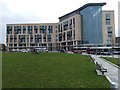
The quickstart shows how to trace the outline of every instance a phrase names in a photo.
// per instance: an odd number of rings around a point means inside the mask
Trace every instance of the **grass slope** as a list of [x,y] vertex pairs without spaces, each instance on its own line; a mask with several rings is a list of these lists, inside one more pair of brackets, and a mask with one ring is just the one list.
[[104,77],[102,76],[98,76],[95,71],[95,67],[94,63],[90,62],[88,57],[86,56],[82,56],[77,54],[71,55],[72,54],[54,53],[42,53],[38,54],[24,53],[3,53],[3,60],[2,64],[3,68],[3,88],[108,88],[109,86],[108,80]]
[[101,57],[103,58],[119,66],[120,66],[120,64],[118,62],[119,59],[118,58],[106,57]]

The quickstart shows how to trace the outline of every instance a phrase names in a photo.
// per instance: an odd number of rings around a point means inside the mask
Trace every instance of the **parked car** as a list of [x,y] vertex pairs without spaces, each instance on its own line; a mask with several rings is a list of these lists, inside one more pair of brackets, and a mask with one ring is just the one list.
[[66,51],[66,53],[71,54],[75,54],[71,51]]
[[25,53],[28,52],[26,49],[22,49],[21,52]]
[[101,55],[111,55],[113,53],[107,52],[101,52]]
[[62,49],[59,51],[65,53],[65,51],[66,50]]
[[82,51],[80,50],[74,50],[71,52],[78,54],[82,54]]
[[120,55],[120,51],[114,51],[113,53],[116,55]]
[[20,52],[20,50],[18,49],[16,49],[16,52]]
[[29,52],[31,52],[31,49],[25,49]]
[[12,49],[11,52],[16,52],[16,50],[14,49]]

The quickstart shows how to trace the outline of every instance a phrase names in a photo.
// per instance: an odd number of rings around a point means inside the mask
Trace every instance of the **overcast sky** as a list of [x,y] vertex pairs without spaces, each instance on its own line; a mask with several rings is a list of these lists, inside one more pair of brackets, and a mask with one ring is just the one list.
[[6,30],[5,28],[6,24],[23,23],[54,23],[58,22],[58,17],[59,17],[72,11],[79,8],[80,7],[87,3],[97,3],[104,2],[108,3],[104,6],[103,5],[103,10],[115,10],[115,28],[116,36],[118,36],[118,4],[119,0],[0,0],[0,32],[0,44],[1,42],[5,43],[5,36],[6,38],[5,32],[6,34]]

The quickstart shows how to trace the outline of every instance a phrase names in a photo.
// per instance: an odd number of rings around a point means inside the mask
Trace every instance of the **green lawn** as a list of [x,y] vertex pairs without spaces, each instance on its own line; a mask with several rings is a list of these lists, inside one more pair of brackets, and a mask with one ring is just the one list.
[[73,54],[55,53],[42,53],[38,54],[24,53],[3,53],[3,58],[2,56],[3,62],[2,60],[3,72],[3,78],[2,82],[3,88],[109,88],[109,84],[108,80],[104,77],[102,76],[98,76],[95,71],[95,67],[94,63],[90,62],[89,58],[86,56],[82,56],[77,54]]
[[120,64],[118,62],[119,59],[118,58],[106,57],[101,57],[103,58],[119,66],[120,66]]

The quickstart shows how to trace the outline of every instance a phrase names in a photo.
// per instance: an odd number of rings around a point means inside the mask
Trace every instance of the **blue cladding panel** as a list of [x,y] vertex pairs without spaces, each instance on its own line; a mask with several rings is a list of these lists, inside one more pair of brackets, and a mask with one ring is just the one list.
[[102,42],[102,21],[101,23],[102,19],[102,12],[101,14],[102,11],[101,6],[88,6],[88,7],[80,11],[80,13],[82,17],[82,26],[83,24],[82,29],[82,39],[84,44],[101,44]]

